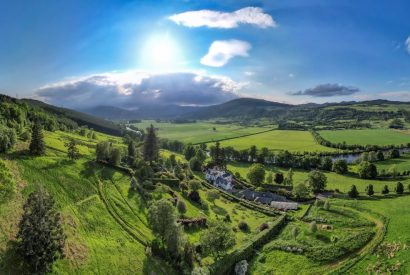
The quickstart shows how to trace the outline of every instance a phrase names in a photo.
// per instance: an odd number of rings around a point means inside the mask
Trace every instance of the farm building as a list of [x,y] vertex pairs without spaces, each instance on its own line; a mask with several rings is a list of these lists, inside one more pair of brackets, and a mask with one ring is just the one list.
[[227,190],[232,190],[233,186],[232,181],[232,175],[228,173],[224,170],[220,170],[220,169],[214,167],[214,168],[207,169],[205,172],[205,177],[207,181],[211,183],[215,186],[222,189]]
[[277,209],[286,210],[293,210],[298,208],[298,204],[294,202],[288,200],[283,196],[278,195],[268,192],[262,192],[254,191],[250,189],[245,189],[247,190],[239,191],[237,195],[238,196],[247,200],[257,202],[259,203],[268,205]]

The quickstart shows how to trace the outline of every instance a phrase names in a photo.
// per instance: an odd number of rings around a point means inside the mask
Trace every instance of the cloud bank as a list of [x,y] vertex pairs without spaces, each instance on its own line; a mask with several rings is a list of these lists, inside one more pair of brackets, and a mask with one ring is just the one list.
[[307,89],[302,91],[292,92],[289,94],[296,96],[300,96],[305,95],[315,97],[325,97],[342,96],[351,95],[360,91],[358,88],[353,87],[349,86],[345,86],[338,84],[332,84],[329,83],[325,84],[317,85],[316,87]]
[[190,11],[172,15],[168,18],[177,24],[189,27],[201,27],[206,26],[210,28],[222,28],[226,29],[235,28],[242,24],[247,24],[254,25],[261,28],[276,27],[276,23],[269,14],[264,13],[262,9],[257,7],[246,7],[233,12],[225,12],[206,10]]
[[236,56],[246,57],[249,55],[248,52],[251,48],[251,45],[247,42],[239,40],[217,40],[212,43],[209,49],[207,54],[200,60],[201,64],[214,67],[219,67],[223,66],[229,62],[229,60]]
[[101,105],[113,106],[127,108],[136,108],[139,106],[150,104],[160,104],[167,105],[171,104],[184,105],[208,105],[221,103],[236,98],[239,90],[248,84],[236,82],[227,77],[206,75],[193,72],[180,72],[172,73],[154,74],[139,72],[127,72],[125,73],[109,73],[97,74],[52,84],[39,88],[35,92],[36,97],[49,103],[56,105],[72,108],[84,108]]

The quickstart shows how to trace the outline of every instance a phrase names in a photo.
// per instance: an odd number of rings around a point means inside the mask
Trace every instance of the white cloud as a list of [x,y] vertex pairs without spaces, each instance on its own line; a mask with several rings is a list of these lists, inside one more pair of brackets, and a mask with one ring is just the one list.
[[408,52],[410,53],[410,36],[409,36],[406,41],[405,43],[407,47]]
[[212,28],[224,28],[226,29],[238,27],[239,24],[248,24],[255,25],[261,28],[276,27],[276,23],[269,14],[264,13],[262,9],[257,7],[246,7],[233,12],[225,12],[206,10],[190,11],[172,15],[168,18],[177,24],[189,27],[201,27],[206,26]]
[[248,56],[248,52],[251,48],[251,45],[247,42],[239,40],[217,40],[212,43],[209,49],[207,54],[200,60],[201,64],[214,67],[219,67],[223,66],[228,63],[230,59],[236,56],[246,57]]
[[40,88],[35,91],[36,97],[52,104],[73,108],[83,108],[101,105],[105,105],[129,108],[135,108],[147,104],[160,104],[167,105],[171,104],[184,105],[207,105],[221,103],[237,97],[240,90],[248,84],[244,82],[237,82],[225,76],[209,75],[198,72],[178,72],[157,74],[144,72],[129,71],[127,72],[115,72],[96,74],[72,79],[47,85]]
[[251,76],[255,75],[255,72],[251,71],[246,71],[243,73],[247,76]]

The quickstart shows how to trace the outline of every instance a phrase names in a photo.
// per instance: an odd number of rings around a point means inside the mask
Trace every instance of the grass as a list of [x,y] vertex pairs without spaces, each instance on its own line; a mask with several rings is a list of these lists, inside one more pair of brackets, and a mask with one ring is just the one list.
[[367,269],[373,267],[379,262],[382,268],[379,269],[380,273],[388,273],[386,269],[395,266],[399,263],[399,268],[394,274],[410,274],[410,250],[408,247],[410,243],[410,237],[409,233],[410,223],[410,213],[407,208],[410,204],[410,195],[387,199],[379,200],[367,200],[358,202],[360,207],[379,213],[389,218],[388,228],[383,243],[386,244],[400,244],[400,248],[397,252],[393,253],[391,259],[380,253],[369,254],[349,271],[353,274],[360,274],[367,273]]
[[137,127],[145,129],[152,124],[158,129],[158,137],[165,138],[172,140],[177,140],[182,142],[195,144],[199,143],[216,141],[228,138],[233,138],[265,131],[273,128],[274,127],[246,127],[235,124],[218,124],[210,122],[182,123],[157,122],[150,120],[146,120],[139,123],[133,124]]
[[364,129],[360,130],[329,130],[319,131],[319,134],[325,139],[331,142],[336,143],[341,143],[346,142],[346,144],[365,145],[398,145],[410,143],[410,136],[402,132],[389,129]]
[[223,141],[221,142],[221,146],[225,147],[227,146],[231,146],[238,150],[241,149],[247,149],[254,145],[259,148],[266,147],[271,150],[286,150],[294,152],[304,152],[331,151],[335,151],[335,149],[329,148],[321,145],[316,142],[310,132],[306,131],[284,130],[275,130],[268,132],[259,134],[246,137],[239,138]]

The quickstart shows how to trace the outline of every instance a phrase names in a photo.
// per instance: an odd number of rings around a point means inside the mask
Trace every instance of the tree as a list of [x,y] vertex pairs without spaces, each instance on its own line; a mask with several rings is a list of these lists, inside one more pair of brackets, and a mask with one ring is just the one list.
[[15,131],[14,130],[0,124],[0,153],[5,152],[8,150],[13,147],[17,140],[17,136]]
[[246,260],[244,260],[237,262],[234,269],[235,271],[235,275],[245,275],[247,274],[248,264]]
[[189,165],[192,171],[195,171],[200,172],[202,169],[202,163],[198,158],[198,157],[194,156],[196,157],[191,158],[189,161]]
[[374,194],[374,189],[372,184],[370,184],[366,187],[366,191],[365,189],[367,195],[369,196],[373,196]]
[[401,182],[397,182],[397,184],[395,190],[397,194],[403,194],[404,192],[404,187],[402,183]]
[[360,177],[366,179],[373,179],[377,177],[377,167],[373,164],[367,161],[363,161],[359,164],[358,169],[359,178]]
[[286,178],[285,176],[284,183],[285,185],[289,185],[292,186],[293,184],[293,172],[292,168],[290,168],[287,173]]
[[67,157],[71,160],[77,160],[80,156],[79,151],[77,147],[77,143],[75,139],[71,139],[68,143],[65,144],[65,147],[67,147]]
[[293,193],[296,198],[299,199],[307,198],[308,197],[310,192],[309,189],[307,185],[303,183],[301,183],[297,185],[293,188]]
[[206,154],[203,149],[199,148],[196,151],[195,157],[201,162],[201,164],[205,161],[207,156],[206,155]]
[[188,183],[189,189],[193,191],[197,191],[201,188],[201,184],[200,181],[193,179],[194,180],[190,180]]
[[42,274],[49,272],[54,261],[65,256],[63,252],[66,237],[61,224],[60,214],[56,211],[53,198],[45,191],[41,189],[30,194],[23,208],[24,212],[19,224],[19,230],[17,236],[19,242],[18,246],[18,250],[22,257],[33,273]]
[[389,169],[388,171],[389,173],[392,177],[392,178],[396,178],[398,174],[398,170],[396,165],[392,165]]
[[265,174],[264,166],[262,164],[256,163],[258,164],[252,164],[248,171],[247,176],[251,184],[256,185],[258,186],[264,182]]
[[316,233],[317,231],[317,225],[316,221],[312,221],[310,224],[309,229],[311,233]]
[[213,255],[217,259],[229,249],[235,245],[235,238],[233,233],[229,227],[222,221],[216,221],[211,223],[209,227],[202,233],[200,237],[200,241],[201,245],[206,253]]
[[158,142],[154,126],[151,123],[151,126],[147,129],[147,133],[145,136],[144,144],[143,149],[143,157],[145,161],[148,161],[152,163],[152,162],[157,160],[159,155]]
[[325,187],[326,187],[327,179],[325,175],[321,172],[316,170],[312,170],[308,175],[308,182],[310,189],[311,187],[312,192],[316,193],[324,191]]
[[165,199],[154,201],[148,209],[148,221],[151,228],[155,236],[157,236],[161,241],[164,246],[166,240],[170,233],[170,229],[175,226],[176,220],[176,216],[174,207],[171,202]]
[[322,169],[326,171],[331,171],[332,169],[333,163],[332,158],[327,156],[322,159],[321,168]]
[[109,161],[110,154],[111,148],[111,143],[107,142],[101,142],[96,145],[96,160],[105,162]]
[[389,189],[387,185],[385,185],[382,190],[382,194],[386,195],[389,194],[390,190],[389,192]]
[[278,172],[274,174],[276,175],[275,176],[274,179],[275,183],[279,184],[283,183],[284,179],[283,173],[279,172]]
[[131,140],[128,145],[128,157],[131,161],[132,160],[137,156],[137,152],[135,144],[136,143],[132,140]]
[[348,193],[349,197],[353,198],[357,198],[359,195],[359,193],[355,185],[352,185],[350,191],[348,191]]
[[120,148],[115,147],[111,149],[109,162],[111,163],[111,164],[116,166],[120,165],[122,156],[122,152]]
[[273,176],[272,172],[269,172],[267,178],[266,177],[266,181],[268,184],[272,184],[273,182]]
[[186,213],[186,203],[185,205],[184,201],[180,200],[178,200],[177,204],[177,208],[178,212],[182,215]]
[[196,152],[194,146],[190,144],[189,144],[185,146],[183,154],[184,154],[186,160],[188,161],[195,156]]
[[376,157],[377,155],[377,160],[380,161],[384,161],[385,157],[384,158],[384,154],[380,149],[378,152],[377,150],[377,154]]
[[390,158],[398,158],[400,157],[400,153],[398,149],[392,149],[390,152]]
[[207,200],[213,203],[215,202],[215,200],[219,198],[219,193],[218,191],[214,189],[211,189],[206,192],[206,194]]
[[335,161],[333,165],[332,170],[338,174],[346,174],[348,172],[348,168],[347,161],[343,159],[339,159]]
[[29,148],[30,154],[37,156],[40,156],[45,154],[45,146],[44,139],[41,126],[39,122],[36,122],[33,127],[32,129],[32,133],[31,140]]

